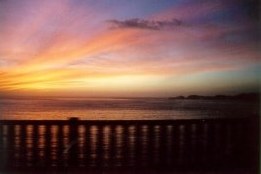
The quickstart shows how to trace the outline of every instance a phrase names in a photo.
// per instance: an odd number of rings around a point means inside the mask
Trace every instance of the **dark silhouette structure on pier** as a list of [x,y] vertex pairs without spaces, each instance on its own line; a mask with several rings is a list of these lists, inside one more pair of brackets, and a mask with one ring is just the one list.
[[258,124],[255,120],[249,119],[220,119],[198,120],[128,120],[130,121],[116,120],[99,121],[89,120],[78,120],[76,117],[69,120],[2,120],[0,126],[0,171],[51,171],[74,170],[80,171],[91,170],[135,170],[139,171],[146,170],[172,171],[179,170],[243,170],[256,173],[258,164]]

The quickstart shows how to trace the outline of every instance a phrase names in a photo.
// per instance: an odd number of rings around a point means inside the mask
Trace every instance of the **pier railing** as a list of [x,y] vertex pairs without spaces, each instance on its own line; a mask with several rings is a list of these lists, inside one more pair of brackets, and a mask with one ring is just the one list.
[[0,171],[9,170],[35,169],[56,170],[71,168],[80,169],[147,169],[172,170],[187,169],[194,170],[209,169],[244,168],[249,169],[257,166],[258,158],[258,123],[250,119],[219,119],[197,120],[87,120],[78,120],[76,117],[69,120],[4,120],[0,121]]

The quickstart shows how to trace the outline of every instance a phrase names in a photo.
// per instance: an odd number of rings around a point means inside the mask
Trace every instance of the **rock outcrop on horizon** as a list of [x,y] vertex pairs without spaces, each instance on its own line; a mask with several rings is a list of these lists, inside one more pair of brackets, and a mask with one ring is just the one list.
[[255,101],[259,101],[260,99],[260,94],[258,93],[240,93],[242,94],[232,95],[234,96],[226,95],[222,95],[208,96],[194,95],[190,95],[186,97],[184,96],[169,97],[170,100],[181,99],[189,99],[196,100],[200,99],[211,100],[238,100]]

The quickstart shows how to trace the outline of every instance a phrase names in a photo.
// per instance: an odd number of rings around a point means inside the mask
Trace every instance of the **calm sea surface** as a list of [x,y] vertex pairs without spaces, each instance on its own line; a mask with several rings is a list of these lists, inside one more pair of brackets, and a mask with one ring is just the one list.
[[0,99],[0,119],[33,119],[37,120],[46,119],[68,119],[68,117],[76,116],[83,120],[95,119],[100,120],[114,120],[121,119],[119,120],[139,119],[143,120],[150,119],[189,119],[206,118],[229,117],[243,117],[257,114],[259,109],[257,104],[242,101],[202,100],[171,100],[160,98],[155,99],[149,98],[122,99],[94,98],[41,98],[37,99]]
[[140,169],[175,170],[175,168],[193,169],[193,167],[206,168],[210,167],[227,169],[251,168],[252,164],[257,164],[258,155],[257,144],[257,130],[251,119],[219,120],[212,121],[211,119],[203,121],[193,120],[160,122],[159,119],[192,119],[226,117],[249,117],[257,114],[258,110],[257,104],[240,101],[182,100],[152,99],[101,99],[44,98],[40,99],[1,99],[0,104],[1,119],[66,119],[75,115],[82,120],[88,119],[107,120],[128,120],[132,119],[139,120],[149,119],[153,121],[133,121],[87,122],[58,122],[47,121],[19,122],[1,121],[0,128],[0,173],[10,170],[30,169],[45,170],[55,170],[72,168],[84,171],[88,169]]

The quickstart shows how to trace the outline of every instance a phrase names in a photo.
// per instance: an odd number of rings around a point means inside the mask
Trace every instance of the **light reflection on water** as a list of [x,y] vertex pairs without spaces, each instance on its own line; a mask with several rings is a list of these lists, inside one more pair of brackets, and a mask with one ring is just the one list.
[[51,136],[52,134],[51,139],[51,162],[52,160],[51,166],[57,166],[57,153],[58,143],[57,139],[58,139],[57,135],[58,131],[58,126],[54,125],[52,125],[51,128]]
[[98,130],[97,126],[91,126],[90,131],[90,142],[91,150],[90,154],[91,160],[90,158],[91,163],[90,166],[95,166],[97,162],[97,143],[98,137],[97,139]]
[[145,166],[146,166],[148,162],[147,163],[148,152],[149,154],[148,149],[148,126],[146,125],[142,125],[141,130],[142,134],[141,137],[142,141],[141,144],[142,142],[141,149],[141,160],[142,164],[140,165]]
[[[82,124],[71,126],[73,125],[43,125],[45,124],[35,125],[31,124],[27,125],[4,125],[0,126],[2,131],[1,144],[1,150],[4,154],[0,157],[4,160],[1,165],[17,167],[21,166],[34,167],[42,167],[46,166],[53,167],[57,167],[61,166],[66,167],[76,166],[81,167],[101,167],[105,168],[114,167],[146,167],[150,166],[157,167],[166,167],[209,164],[217,163],[223,165],[231,160],[237,160],[233,156],[241,150],[243,151],[245,147],[240,144],[247,137],[234,138],[235,135],[241,135],[244,129],[244,124],[197,123],[166,124],[162,125],[158,124],[120,124],[86,125]],[[71,132],[75,128],[76,132]],[[233,149],[237,146],[236,151]]]
[[15,128],[15,135],[14,142],[15,140],[14,144],[15,142],[14,147],[15,145],[14,154],[15,159],[14,162],[15,160],[15,165],[19,165],[18,159],[20,158],[20,152],[19,154],[20,150],[20,145],[21,141],[20,137],[20,133],[21,129],[20,131],[20,126],[16,125]]
[[116,129],[114,133],[117,135],[114,135],[116,139],[116,146],[114,150],[116,151],[115,154],[114,160],[117,162],[115,162],[116,166],[120,166],[122,165],[123,151],[123,127],[119,125],[117,125],[115,129]]
[[83,161],[85,160],[86,156],[84,149],[85,145],[85,140],[86,142],[85,135],[86,131],[84,126],[82,125],[79,126],[79,130],[78,145],[79,151],[78,155],[79,161],[79,166],[84,166]]

